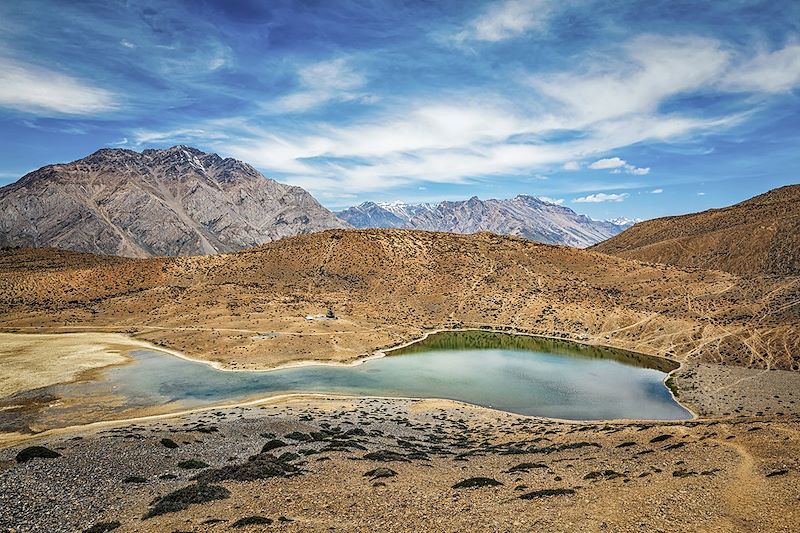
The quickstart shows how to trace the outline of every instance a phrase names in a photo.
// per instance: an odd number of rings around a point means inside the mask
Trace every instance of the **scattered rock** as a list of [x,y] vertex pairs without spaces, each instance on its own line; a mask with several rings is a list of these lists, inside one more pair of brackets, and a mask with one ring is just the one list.
[[492,478],[482,477],[473,477],[462,480],[451,487],[455,489],[467,488],[486,487],[497,486],[502,485],[502,483]]
[[225,480],[247,481],[277,477],[287,477],[301,473],[299,468],[277,458],[271,454],[265,453],[250,457],[247,462],[235,465],[229,465],[205,471],[197,475],[194,479],[203,482],[217,482]]
[[519,497],[520,499],[529,500],[547,497],[566,495],[570,495],[575,494],[575,490],[567,488],[558,488],[556,489],[545,489],[534,491],[524,494]]
[[118,521],[109,521],[107,522],[100,522],[95,524],[87,529],[85,529],[83,533],[105,533],[111,531],[120,527],[122,524]]
[[163,446],[170,449],[174,449],[179,447],[179,445],[173,440],[169,438],[162,438],[160,441]]
[[380,467],[369,471],[362,475],[365,477],[369,477],[372,479],[392,477],[397,475],[397,472],[391,469],[383,467]]
[[240,528],[252,525],[268,525],[272,524],[273,520],[269,518],[260,516],[250,516],[238,520],[231,524],[230,528]]
[[44,458],[48,459],[61,457],[61,454],[43,446],[31,446],[20,451],[16,456],[16,461],[19,463],[24,463],[36,458]]
[[583,479],[587,480],[604,479],[608,480],[618,478],[624,475],[611,469],[607,469],[605,470],[597,471],[593,471],[585,475]]
[[261,452],[262,453],[268,452],[275,449],[287,446],[287,445],[283,440],[274,439],[269,441],[262,447]]
[[185,469],[201,469],[208,468],[210,465],[202,461],[195,459],[191,459],[184,461],[180,462],[176,465],[180,468]]
[[231,493],[224,487],[202,483],[196,483],[180,489],[179,489],[153,501],[151,505],[151,509],[144,515],[143,519],[146,519],[168,513],[181,511],[187,508],[191,505],[205,503],[210,501],[226,499],[230,497]]
[[506,471],[506,473],[527,472],[532,469],[547,468],[549,467],[546,464],[542,463],[523,462],[512,467]]
[[772,471],[766,474],[766,477],[771,477],[780,476],[788,474],[789,471],[786,469],[782,469],[778,470]]
[[379,450],[381,451],[372,452],[368,453],[363,456],[364,459],[369,460],[386,462],[395,461],[405,462],[409,462],[408,458],[402,454],[396,452],[385,450]]

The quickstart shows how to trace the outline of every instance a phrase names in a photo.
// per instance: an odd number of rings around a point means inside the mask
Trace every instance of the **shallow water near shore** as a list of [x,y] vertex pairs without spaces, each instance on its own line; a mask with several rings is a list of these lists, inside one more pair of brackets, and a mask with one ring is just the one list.
[[[48,387],[29,393],[27,398],[47,397],[58,401],[31,402],[16,421],[35,431],[76,424],[169,412],[289,393],[329,393],[364,396],[435,398],[456,400],[520,414],[579,420],[606,419],[642,419],[671,420],[692,418],[689,412],[676,402],[663,383],[666,374],[678,365],[663,359],[562,341],[489,332],[469,331],[436,333],[421,341],[390,352],[388,357],[369,360],[357,366],[308,366],[261,372],[217,370],[208,365],[145,349],[131,352],[133,362],[97,371],[90,380]],[[4,412],[6,432],[13,416],[14,410]]]

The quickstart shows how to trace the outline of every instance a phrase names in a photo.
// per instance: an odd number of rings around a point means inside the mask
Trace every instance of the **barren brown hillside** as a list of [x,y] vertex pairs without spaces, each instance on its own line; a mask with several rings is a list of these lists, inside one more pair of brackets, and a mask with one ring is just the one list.
[[[498,327],[610,345],[674,358],[764,368],[800,369],[800,278],[742,279],[726,272],[688,270],[488,234],[460,235],[401,230],[334,230],[282,240],[237,253],[203,257],[127,259],[53,250],[19,250],[0,253],[0,326],[6,331],[122,331],[228,367],[247,368],[269,367],[306,359],[350,360],[365,353],[417,337],[427,329],[455,327]],[[339,317],[336,321],[306,320],[307,314],[323,314],[330,305]]]
[[800,276],[800,184],[775,189],[734,206],[681,216],[661,218],[640,223],[620,234],[592,247],[596,251],[633,259],[691,267],[723,270],[742,276],[764,275],[787,276]]

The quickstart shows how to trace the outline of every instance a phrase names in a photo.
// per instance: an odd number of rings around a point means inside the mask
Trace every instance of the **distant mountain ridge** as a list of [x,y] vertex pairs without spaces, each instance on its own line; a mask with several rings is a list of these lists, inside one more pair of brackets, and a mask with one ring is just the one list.
[[71,163],[48,165],[26,175],[15,183],[0,189],[0,246],[53,247],[111,255],[138,257],[161,255],[201,255],[232,251],[284,237],[347,226],[304,190],[268,179],[246,163],[181,145],[162,150],[150,149],[139,152],[123,149],[103,149]]
[[800,276],[800,185],[789,185],[772,190],[735,205],[691,214],[654,219],[638,224],[619,235],[594,247],[596,251],[631,259],[689,267],[721,270],[742,276]]
[[475,196],[465,201],[444,201],[437,204],[424,203],[418,204],[366,202],[336,213],[339,218],[358,228],[384,228],[417,229],[467,234],[482,231],[523,237],[543,243],[567,245],[582,248],[590,246],[618,234],[632,225],[634,221],[615,222],[594,220],[584,215],[577,214],[569,208],[528,195],[519,195],[513,198],[502,200],[492,199],[484,201]]

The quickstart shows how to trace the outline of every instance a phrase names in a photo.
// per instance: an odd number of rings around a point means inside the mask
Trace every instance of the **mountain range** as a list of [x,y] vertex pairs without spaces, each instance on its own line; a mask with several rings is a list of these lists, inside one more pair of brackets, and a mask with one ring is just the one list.
[[735,205],[686,215],[660,218],[643,222],[617,236],[594,247],[596,251],[628,258],[687,267],[722,270],[742,276],[800,276],[800,185],[791,185],[772,190]]
[[519,195],[510,199],[491,199],[483,201],[476,197],[461,201],[446,201],[435,204],[377,203],[368,201],[335,214],[340,218],[357,228],[384,228],[415,229],[466,234],[485,231],[503,235],[519,236],[542,243],[567,245],[582,248],[590,246],[618,234],[636,222],[627,220],[599,221],[577,213],[566,207],[530,195]]
[[138,257],[161,255],[201,255],[232,251],[288,236],[347,226],[304,190],[268,179],[246,163],[184,146],[175,146],[169,149],[136,151],[121,149],[103,149],[72,163],[49,165],[28,174],[15,183],[0,189],[0,247],[53,247],[111,255]]

